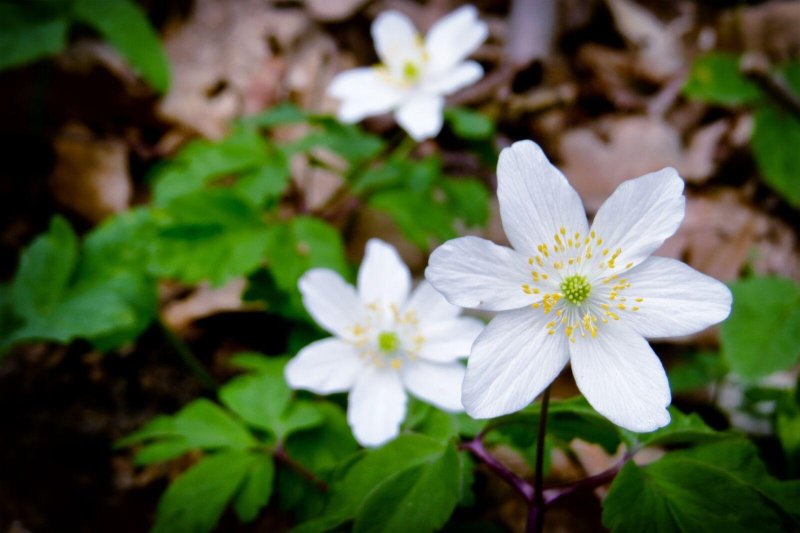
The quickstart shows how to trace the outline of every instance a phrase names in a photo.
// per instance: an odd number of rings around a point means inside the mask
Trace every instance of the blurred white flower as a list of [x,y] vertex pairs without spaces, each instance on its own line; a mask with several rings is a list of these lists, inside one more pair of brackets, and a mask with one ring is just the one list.
[[335,336],[311,343],[287,364],[285,375],[290,388],[309,390],[321,394],[348,391],[348,422],[356,439],[364,446],[377,446],[396,437],[406,414],[407,391],[422,400],[448,411],[463,411],[460,396],[465,367],[457,360],[467,355],[474,340],[483,328],[483,323],[473,318],[459,317],[461,309],[449,303],[424,280],[410,295],[411,277],[409,271],[393,247],[375,238],[367,243],[365,257],[359,271],[357,291],[333,271],[326,269],[311,269],[298,281],[305,307],[318,324]]
[[599,210],[590,229],[579,196],[533,141],[522,141],[502,151],[498,167],[498,196],[503,226],[513,250],[476,237],[464,237],[447,242],[432,253],[425,277],[453,303],[459,306],[499,311],[473,345],[464,384],[463,401],[468,414],[478,418],[496,417],[524,408],[556,378],[569,360],[579,388],[592,406],[615,424],[636,432],[652,431],[669,423],[670,388],[663,366],[644,337],[661,338],[691,334],[725,319],[730,311],[732,295],[725,285],[673,259],[650,256],[677,229],[684,217],[683,181],[671,167],[622,183]]
[[373,39],[381,64],[374,67],[358,68],[340,73],[333,79],[327,94],[342,101],[337,115],[342,122],[354,123],[368,117],[394,111],[395,121],[417,141],[436,136],[442,128],[444,97],[479,80],[483,74],[483,69],[477,62],[464,60],[481,45],[488,35],[488,26],[477,18],[477,10],[472,6],[464,6],[435,23],[424,39],[406,16],[396,11],[383,12],[374,21],[371,29]]

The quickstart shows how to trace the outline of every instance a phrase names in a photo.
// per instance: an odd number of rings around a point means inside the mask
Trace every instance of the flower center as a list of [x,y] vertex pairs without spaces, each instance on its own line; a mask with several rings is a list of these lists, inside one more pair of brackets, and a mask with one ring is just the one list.
[[382,331],[378,336],[378,346],[381,351],[386,354],[391,354],[397,351],[399,347],[400,343],[398,336],[394,332],[386,331]]
[[586,276],[577,274],[565,277],[560,284],[560,288],[561,292],[566,299],[573,304],[578,305],[585,301],[588,297],[592,288]]
[[411,61],[407,61],[403,67],[403,77],[405,81],[410,82],[414,82],[418,81],[421,73],[421,69],[418,65]]

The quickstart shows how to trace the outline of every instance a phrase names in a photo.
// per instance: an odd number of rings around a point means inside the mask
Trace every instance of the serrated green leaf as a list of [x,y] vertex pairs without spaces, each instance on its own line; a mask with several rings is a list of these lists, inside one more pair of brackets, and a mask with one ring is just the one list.
[[218,286],[236,276],[245,275],[257,269],[262,260],[269,236],[268,230],[256,208],[231,191],[222,189],[197,191],[172,200],[163,210],[159,211],[156,220],[158,232],[150,251],[150,265],[155,274],[192,283],[208,280]]
[[742,75],[739,69],[739,57],[733,54],[721,53],[711,53],[697,58],[693,64],[689,76],[683,89],[684,94],[690,98],[725,105],[737,105],[756,102],[763,96],[757,85]]
[[323,422],[323,415],[319,410],[316,403],[307,401],[298,400],[291,404],[289,408],[279,417],[275,427],[275,432],[279,439],[283,439],[295,432],[311,428]]
[[41,3],[30,3],[23,6],[5,2],[0,4],[0,70],[21,66],[41,58],[57,54],[65,48],[67,41],[68,20],[65,13]]
[[732,438],[735,434],[719,432],[711,428],[695,413],[685,414],[673,407],[669,408],[671,419],[670,424],[653,432],[638,435],[638,440],[641,444],[646,446],[684,444],[708,442],[728,438]]
[[295,141],[286,147],[287,152],[291,154],[308,151],[314,148],[321,147],[326,148],[343,157],[353,168],[377,156],[385,147],[384,141],[378,136],[366,133],[356,125],[348,124],[343,124],[330,117],[324,116],[309,117],[311,122],[321,128]]
[[746,379],[755,379],[789,367],[797,362],[800,351],[800,285],[789,279],[767,277],[747,279],[732,284],[733,304],[731,315],[721,326],[722,353],[735,373]]
[[359,533],[398,532],[434,532],[446,523],[458,502],[461,491],[461,464],[455,447],[451,444],[436,459],[402,471],[386,479],[371,492],[361,507],[355,519],[354,532]]
[[174,417],[170,416],[161,415],[155,417],[140,428],[134,432],[118,440],[114,445],[115,448],[127,447],[134,444],[153,439],[172,437],[179,436],[179,434],[175,424]]
[[237,448],[242,449],[255,445],[256,441],[243,425],[214,403],[205,399],[198,399],[183,408],[174,418],[176,433],[185,438],[191,448],[209,449],[224,448]]
[[71,5],[71,13],[75,19],[94,28],[127,59],[133,68],[159,92],[164,93],[169,87],[170,80],[169,63],[158,36],[140,7],[130,0],[115,0],[111,2],[104,0],[74,0]]
[[155,524],[152,529],[153,533],[203,533],[211,531],[220,518],[224,510],[242,484],[251,466],[256,459],[255,455],[242,451],[229,451],[210,456],[203,459],[175,480],[166,491],[159,502]]
[[264,128],[270,128],[281,125],[298,123],[306,121],[308,117],[304,111],[293,104],[284,102],[257,114],[245,117],[239,120],[245,125]]
[[449,123],[455,134],[463,138],[473,140],[480,140],[487,139],[493,136],[495,129],[493,121],[489,118],[482,114],[467,108],[451,106],[445,109],[444,114],[445,120]]
[[614,481],[604,504],[603,523],[613,531],[693,531],[708,532],[784,531],[792,521],[790,515],[797,513],[796,504],[800,482],[780,482],[769,476],[758,458],[754,446],[744,439],[731,439],[670,453],[661,459],[644,467],[628,463]]
[[255,457],[247,472],[243,483],[234,500],[234,510],[241,521],[250,522],[255,519],[262,508],[267,505],[272,494],[273,482],[275,470],[272,458],[264,455]]
[[800,120],[796,115],[781,108],[774,104],[765,104],[760,106],[755,115],[755,124],[752,137],[752,149],[759,169],[766,183],[776,191],[795,207],[800,206],[800,151],[793,148],[800,145]]

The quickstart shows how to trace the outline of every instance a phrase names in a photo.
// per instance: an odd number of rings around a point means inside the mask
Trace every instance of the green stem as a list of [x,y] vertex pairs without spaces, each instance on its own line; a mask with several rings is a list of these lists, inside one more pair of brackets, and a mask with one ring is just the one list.
[[159,325],[166,339],[180,358],[194,374],[204,387],[215,392],[219,387],[217,382],[192,353],[188,347],[163,321],[159,320]]

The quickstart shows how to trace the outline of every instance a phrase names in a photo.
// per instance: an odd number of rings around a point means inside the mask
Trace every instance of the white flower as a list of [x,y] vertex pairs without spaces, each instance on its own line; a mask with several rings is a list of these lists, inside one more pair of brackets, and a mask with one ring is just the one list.
[[483,69],[477,62],[464,60],[487,39],[488,26],[477,18],[477,10],[472,6],[464,6],[438,21],[423,39],[406,16],[396,11],[383,12],[373,22],[372,35],[381,64],[375,67],[358,68],[340,73],[333,79],[327,94],[342,101],[337,115],[341,121],[350,123],[359,121],[366,117],[394,111],[395,121],[417,141],[436,136],[442,128],[444,97],[479,80],[483,74]]
[[395,437],[406,414],[407,390],[416,397],[447,411],[463,411],[460,396],[465,367],[457,360],[467,355],[474,340],[483,328],[482,322],[473,318],[459,317],[461,309],[450,304],[424,280],[409,297],[411,281],[409,270],[393,247],[375,238],[367,243],[364,260],[358,274],[358,290],[348,284],[335,272],[327,269],[313,269],[305,273],[298,283],[305,307],[318,324],[335,336],[311,343],[287,364],[285,375],[290,388],[309,390],[321,394],[348,391],[348,422],[356,439],[364,446],[377,446]]
[[503,226],[513,250],[476,237],[464,237],[447,242],[432,253],[425,277],[454,304],[465,307],[500,311],[474,343],[469,360],[462,397],[467,413],[479,419],[499,416],[524,408],[556,378],[569,360],[579,388],[592,406],[616,424],[636,432],[650,431],[669,423],[670,388],[662,364],[643,337],[659,338],[687,335],[724,320],[730,312],[731,294],[725,285],[675,260],[650,255],[675,232],[684,216],[683,181],[671,167],[622,183],[599,210],[590,229],[579,196],[533,141],[522,141],[502,151],[498,167],[498,195]]

